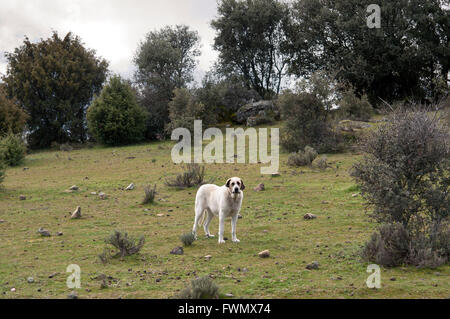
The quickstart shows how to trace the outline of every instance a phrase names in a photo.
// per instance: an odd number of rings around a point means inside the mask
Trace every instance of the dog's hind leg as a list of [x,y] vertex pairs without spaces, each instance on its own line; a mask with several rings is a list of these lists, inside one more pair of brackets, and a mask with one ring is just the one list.
[[201,219],[203,216],[205,212],[201,206],[200,205],[196,205],[195,210],[195,218],[192,233],[194,234],[195,238],[196,240],[197,238],[197,228],[200,223]]
[[206,211],[207,216],[205,222],[203,226],[204,226],[204,230],[207,237],[212,238],[215,236],[211,234],[210,235],[209,229],[209,225],[211,221],[214,216],[209,210],[208,208]]

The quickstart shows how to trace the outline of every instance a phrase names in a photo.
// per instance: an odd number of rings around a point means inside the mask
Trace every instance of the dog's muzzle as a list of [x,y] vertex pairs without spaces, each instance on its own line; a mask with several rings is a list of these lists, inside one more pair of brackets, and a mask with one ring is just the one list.
[[237,194],[241,193],[240,192],[239,188],[234,188],[233,193]]

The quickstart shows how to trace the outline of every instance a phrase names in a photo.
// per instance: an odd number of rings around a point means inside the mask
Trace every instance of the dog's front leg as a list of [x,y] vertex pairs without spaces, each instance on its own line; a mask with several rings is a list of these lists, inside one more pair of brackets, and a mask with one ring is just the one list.
[[225,217],[223,212],[219,212],[219,236],[218,243],[220,244],[225,243],[224,238],[224,227]]
[[236,214],[232,216],[231,224],[232,228],[232,242],[233,242],[237,243],[241,241],[240,240],[236,238],[236,226],[238,218],[238,213],[236,213]]

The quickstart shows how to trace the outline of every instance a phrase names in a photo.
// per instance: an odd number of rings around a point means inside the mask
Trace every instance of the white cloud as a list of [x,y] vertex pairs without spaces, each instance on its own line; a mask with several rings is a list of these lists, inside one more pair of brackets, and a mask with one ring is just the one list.
[[50,36],[53,30],[64,36],[69,30],[81,37],[88,48],[95,49],[98,54],[109,61],[111,70],[126,77],[130,77],[134,70],[132,62],[133,56],[138,44],[150,30],[158,29],[166,25],[186,24],[193,30],[198,31],[201,38],[201,48],[202,54],[199,58],[199,65],[195,73],[197,80],[208,70],[217,57],[217,52],[212,49],[214,31],[210,26],[210,21],[216,16],[216,0],[132,0],[128,1],[116,0],[66,0],[62,1],[46,0],[2,0],[0,14],[0,73],[4,74],[6,70],[6,62],[3,52],[11,52],[22,43],[25,35],[34,41]]

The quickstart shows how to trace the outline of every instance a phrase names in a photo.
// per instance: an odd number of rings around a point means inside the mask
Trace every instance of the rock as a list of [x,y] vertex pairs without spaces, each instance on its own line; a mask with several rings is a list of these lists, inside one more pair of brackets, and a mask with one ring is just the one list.
[[227,297],[233,297],[233,294],[232,293],[228,293],[224,295]]
[[0,223],[5,223],[6,221],[7,220],[0,219]]
[[269,250],[265,250],[263,251],[262,251],[257,255],[261,258],[267,258],[271,255],[270,254]]
[[26,196],[24,195],[20,195],[19,198],[21,200],[26,200]]
[[100,199],[105,200],[107,197],[108,196],[104,193],[102,192],[101,191],[98,195]]
[[30,169],[28,167],[24,167],[23,170],[23,171],[28,170]]
[[92,192],[89,194],[93,195],[97,195],[97,192]]
[[59,274],[60,273],[56,272],[51,274],[47,277],[49,278],[50,278],[50,279],[55,277],[55,276]]
[[51,235],[49,231],[41,227],[41,228],[38,229],[38,232],[41,236],[46,237],[50,237]]
[[183,255],[184,253],[183,247],[176,247],[169,253],[172,254],[179,255]]
[[265,187],[263,183],[261,183],[253,189],[255,190],[253,191],[264,191],[265,189]]
[[355,130],[366,129],[371,127],[372,125],[368,123],[360,121],[344,120],[343,120],[339,122],[337,128],[338,129],[345,132],[352,132]]
[[74,191],[80,190],[79,189],[79,187],[75,185],[74,185],[70,187],[69,190]]
[[328,204],[329,202],[325,200],[320,203],[324,204]]
[[63,232],[57,232],[56,236],[57,235],[58,236],[62,236],[63,234]]
[[10,291],[12,292],[16,292],[16,288],[11,288]]
[[27,282],[31,284],[32,283],[34,283],[34,278],[32,277],[28,277],[27,280]]
[[126,189],[127,190],[133,190],[135,187],[134,183],[131,183],[131,185],[130,183]]
[[352,197],[357,197],[358,195],[359,194],[356,193],[352,194]]
[[81,218],[81,207],[79,206],[77,206],[76,210],[72,213],[71,218],[72,219],[77,219]]
[[163,217],[165,215],[163,214],[157,214],[158,217]]
[[390,280],[392,281],[396,281],[396,278],[395,277],[391,277]]
[[278,177],[281,175],[278,173],[274,173],[270,175],[273,177]]
[[207,255],[203,257],[207,260],[209,260],[213,257],[211,255]]
[[77,295],[76,291],[72,291],[67,297],[69,299],[78,299],[78,295]]
[[306,265],[306,269],[311,270],[315,270],[319,269],[319,263],[316,261],[314,261],[310,264]]
[[240,214],[238,214],[238,219],[242,219],[244,217]]
[[273,117],[274,119],[278,119],[280,114],[278,109],[275,105],[273,101],[260,101],[256,102],[248,103],[237,110],[236,117],[237,122],[242,124],[247,122],[249,117]]
[[317,217],[317,216],[313,214],[309,213],[308,213],[304,215],[304,219],[309,220],[318,218]]

